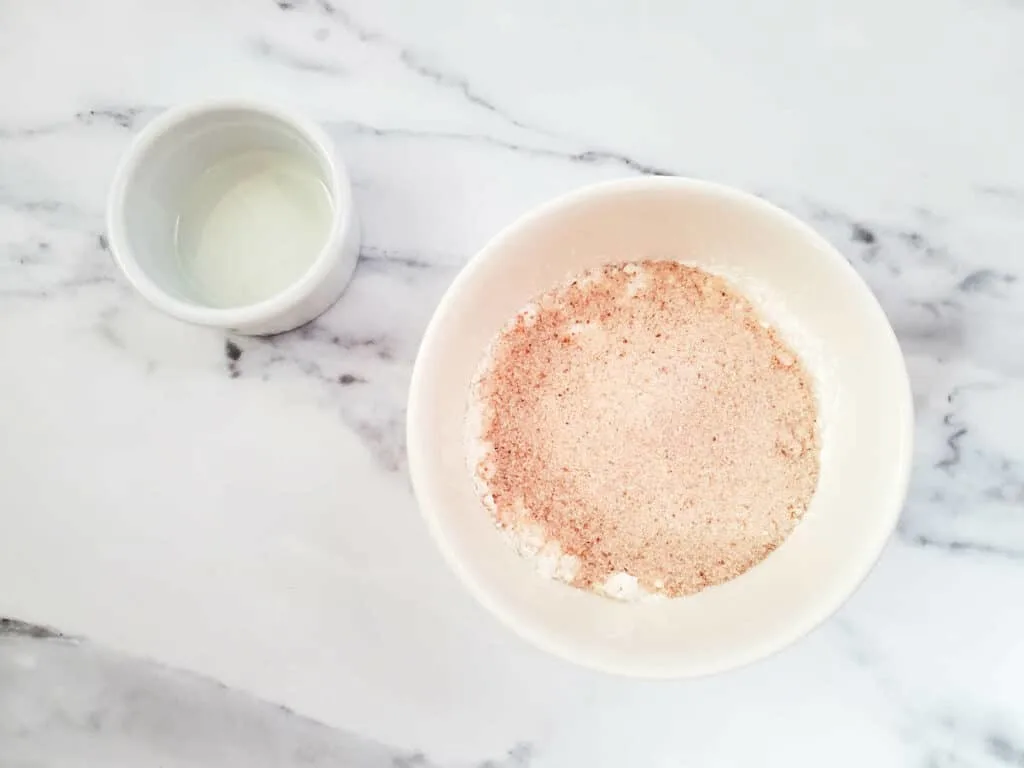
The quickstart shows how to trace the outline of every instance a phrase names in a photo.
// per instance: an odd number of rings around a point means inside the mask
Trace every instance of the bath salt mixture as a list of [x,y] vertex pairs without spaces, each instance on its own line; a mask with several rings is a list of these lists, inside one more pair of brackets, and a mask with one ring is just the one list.
[[797,525],[815,492],[819,469],[817,410],[810,376],[799,360],[749,302],[720,277],[670,260],[604,265],[547,291],[518,313],[494,339],[471,388],[467,435],[470,467],[481,498],[514,545],[546,575],[614,597],[633,599],[648,595],[683,596],[739,576],[771,553]]

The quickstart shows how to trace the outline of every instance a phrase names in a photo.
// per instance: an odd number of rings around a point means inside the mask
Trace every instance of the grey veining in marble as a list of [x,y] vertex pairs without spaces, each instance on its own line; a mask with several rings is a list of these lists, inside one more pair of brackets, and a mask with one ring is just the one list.
[[[7,768],[26,768],[43,765],[122,768],[156,764],[168,768],[196,768],[213,765],[223,768],[267,768],[283,766],[386,768],[438,768],[422,754],[391,749],[363,738],[305,720],[280,707],[260,702],[205,680],[68,641],[38,641],[39,632],[27,628],[23,637],[0,634],[0,764]],[[527,768],[532,750],[526,743],[513,746],[505,757],[486,762],[487,768]]]
[[[525,0],[514,4],[388,0],[68,1],[0,4],[0,615],[52,625],[0,624],[0,767],[116,766],[611,766],[827,765],[831,767],[1022,768],[1024,759],[1024,386],[1024,8],[1009,0],[866,0],[856,3]],[[635,174],[690,174],[746,187],[802,217],[838,247],[874,290],[896,330],[911,373],[917,418],[914,475],[899,531],[862,589],[819,631],[771,660],[718,678],[658,685],[603,678],[548,659],[507,634],[476,607],[442,565],[418,519],[405,476],[404,409],[410,367],[432,308],[465,260],[501,227],[544,199],[586,183]],[[221,96],[277,101],[306,112],[326,128],[349,167],[365,234],[355,281],[337,306],[306,329],[271,339],[241,338],[181,325],[149,309],[125,284],[112,264],[104,232],[104,198],[116,161],[138,128],[169,104]],[[294,703],[333,729],[175,667],[200,668]],[[191,568],[209,575],[203,590],[179,576]]]

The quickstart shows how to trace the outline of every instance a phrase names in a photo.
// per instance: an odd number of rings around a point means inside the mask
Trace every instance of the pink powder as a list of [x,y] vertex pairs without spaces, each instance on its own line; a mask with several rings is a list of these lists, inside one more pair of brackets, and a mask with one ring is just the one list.
[[500,527],[513,531],[536,530],[579,563],[569,579],[580,588],[600,588],[614,574],[628,573],[645,591],[678,597],[736,577],[763,559],[787,537],[806,510],[817,484],[819,461],[816,408],[809,376],[795,355],[726,281],[701,270],[667,260],[600,267],[543,294],[497,335],[472,394],[483,410],[480,437],[487,449],[476,467],[477,482]]

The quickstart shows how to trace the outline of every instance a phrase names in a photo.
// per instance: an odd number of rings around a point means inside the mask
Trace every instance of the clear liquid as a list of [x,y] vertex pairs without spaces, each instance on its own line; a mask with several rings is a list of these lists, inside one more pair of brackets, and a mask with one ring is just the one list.
[[268,298],[297,281],[307,271],[328,240],[333,216],[331,195],[314,166],[298,155],[277,151],[250,151],[222,160],[204,171],[187,191],[176,221],[175,248],[183,275],[194,298],[205,305],[223,308],[250,305]]

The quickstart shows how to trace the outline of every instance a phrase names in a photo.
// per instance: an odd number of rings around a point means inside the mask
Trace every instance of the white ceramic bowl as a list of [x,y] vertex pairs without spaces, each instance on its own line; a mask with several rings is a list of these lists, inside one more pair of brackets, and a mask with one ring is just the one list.
[[[335,302],[349,282],[358,259],[360,227],[353,207],[350,181],[327,136],[318,126],[281,108],[241,101],[217,101],[168,109],[145,126],[132,143],[117,169],[108,199],[107,226],[112,254],[131,284],[157,308],[184,321],[229,329],[243,334],[262,335],[286,331],[312,320]],[[252,151],[270,151],[290,154],[316,174],[330,195],[332,218],[328,238],[306,271],[292,283],[257,303],[228,307],[210,306],[192,289],[179,264],[175,246],[178,211],[201,175],[220,161]]]
[[[549,202],[505,229],[471,260],[447,291],[426,331],[413,373],[408,411],[408,454],[412,482],[423,514],[445,558],[470,591],[503,622],[535,645],[572,661],[609,672],[646,677],[693,677],[740,666],[785,647],[823,621],[853,592],[873,566],[896,523],[907,488],[912,444],[912,402],[907,374],[897,340],[874,296],[844,258],[808,226],[759,198],[715,184],[677,178],[648,178],[597,184]],[[464,426],[468,388],[489,342],[502,325],[528,301],[570,274],[604,263],[647,258],[676,258],[732,277],[780,326],[817,379],[823,442],[820,482],[808,513],[792,535],[760,564],[738,578],[690,597],[646,602],[621,603],[544,578],[507,543],[476,496],[465,459]]]

